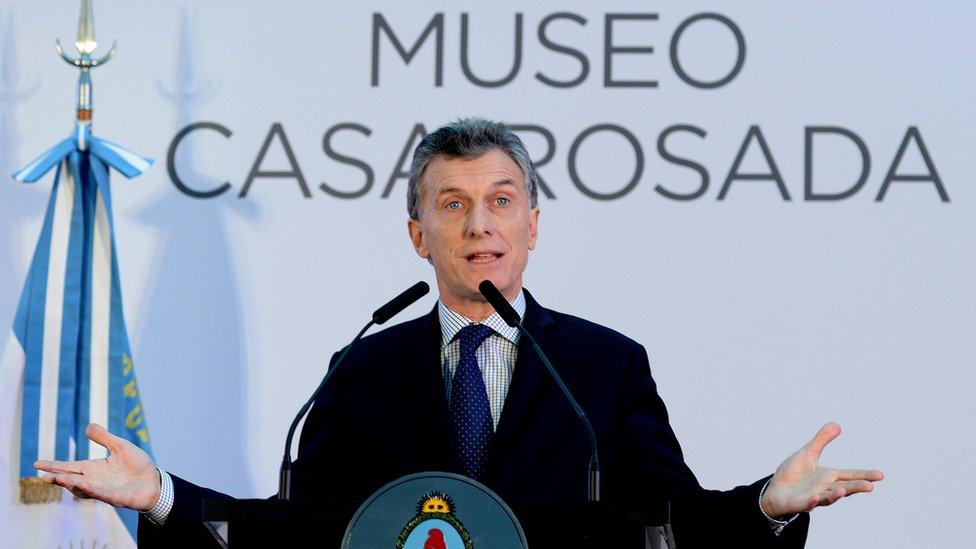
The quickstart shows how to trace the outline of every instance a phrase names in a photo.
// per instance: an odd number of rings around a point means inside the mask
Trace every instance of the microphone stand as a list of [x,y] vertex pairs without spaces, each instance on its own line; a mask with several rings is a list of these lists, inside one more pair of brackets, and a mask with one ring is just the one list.
[[526,337],[537,354],[585,427],[588,435],[591,448],[591,455],[588,467],[587,502],[599,502],[601,498],[600,489],[600,470],[597,439],[594,428],[587,415],[564,382],[535,339],[524,326],[519,315],[490,280],[484,280],[479,286],[479,290],[489,303],[509,326],[517,328],[522,335]]
[[290,426],[286,440],[285,450],[279,474],[279,483],[278,500],[289,500],[291,496],[291,474],[292,470],[291,447],[295,432],[300,421],[308,411],[333,374],[349,352],[370,327],[374,325],[376,321],[370,320],[343,351],[333,366],[329,368],[319,385],[302,407]]
[[316,389],[302,407],[291,424],[288,431],[283,459],[279,473],[279,483],[278,500],[287,500],[291,499],[291,475],[292,471],[291,448],[294,435],[299,423],[311,407],[334,373],[354,346],[362,337],[368,329],[374,325],[381,325],[429,292],[429,285],[422,281],[415,284],[381,307],[374,312],[372,318],[341,353],[335,362],[328,370]]
[[581,407],[568,388],[534,338],[524,327],[520,320],[516,325],[522,335],[528,340],[571,405],[586,429],[591,447],[591,455],[588,467],[587,502],[597,502],[601,501],[600,486],[600,470],[597,441],[595,431],[586,413]]

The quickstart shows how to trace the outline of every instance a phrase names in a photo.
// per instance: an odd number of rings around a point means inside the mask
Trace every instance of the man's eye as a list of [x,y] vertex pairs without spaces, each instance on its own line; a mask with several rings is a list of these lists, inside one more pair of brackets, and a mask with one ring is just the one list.
[[503,206],[508,204],[511,202],[508,198],[504,197],[500,197],[496,198],[496,204]]
[[454,201],[450,202],[446,204],[446,207],[451,210],[456,210],[460,209],[461,205],[460,201]]

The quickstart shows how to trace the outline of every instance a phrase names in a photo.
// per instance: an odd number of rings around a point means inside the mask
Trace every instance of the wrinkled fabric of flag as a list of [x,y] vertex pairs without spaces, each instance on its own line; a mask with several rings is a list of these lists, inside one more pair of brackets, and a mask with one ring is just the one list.
[[149,431],[141,402],[123,314],[109,179],[110,167],[130,179],[149,168],[151,161],[116,144],[92,136],[88,123],[76,123],[74,133],[12,176],[19,182],[33,183],[54,169],[54,181],[43,223],[7,343],[0,364],[0,470],[0,539],[19,547],[134,547],[137,513],[91,500],[78,500],[62,488],[44,483],[32,465],[35,460],[80,460],[105,458],[108,450],[88,440],[83,432],[89,423],[97,423],[151,453]]

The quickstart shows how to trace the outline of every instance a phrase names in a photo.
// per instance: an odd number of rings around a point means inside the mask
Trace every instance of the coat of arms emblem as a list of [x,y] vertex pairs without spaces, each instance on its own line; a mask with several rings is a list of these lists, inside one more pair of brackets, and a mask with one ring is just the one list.
[[456,507],[450,496],[443,492],[428,492],[418,502],[416,508],[416,515],[405,525],[398,538],[396,544],[396,549],[473,549],[472,539],[461,522],[455,517]]

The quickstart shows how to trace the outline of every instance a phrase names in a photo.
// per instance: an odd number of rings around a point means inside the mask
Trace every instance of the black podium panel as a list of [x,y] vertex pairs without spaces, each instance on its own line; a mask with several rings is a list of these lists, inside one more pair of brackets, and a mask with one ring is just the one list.
[[[340,547],[348,523],[359,506],[359,502],[321,501],[231,500],[204,501],[204,520],[213,523],[227,523],[227,542],[231,549],[258,547]],[[530,548],[557,547],[615,549],[667,547],[658,532],[665,528],[666,512],[651,512],[645,509],[625,508],[611,504],[581,503],[577,504],[529,503],[509,504],[523,526]]]
[[568,547],[584,549],[613,548],[650,548],[667,547],[657,530],[667,528],[667,510],[652,510],[601,503],[517,503],[511,505],[522,526],[531,547]]
[[307,547],[314,545],[321,547],[338,547],[348,522],[359,506],[359,502],[345,501],[284,501],[260,499],[246,500],[221,499],[203,501],[203,521],[211,523],[227,523],[227,540],[229,547],[237,548],[258,547]]

